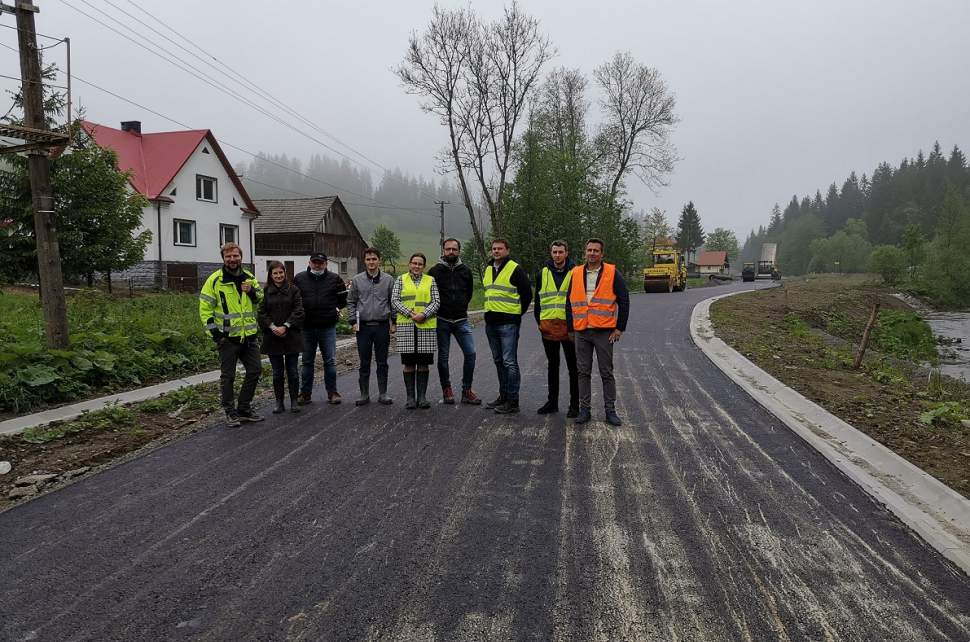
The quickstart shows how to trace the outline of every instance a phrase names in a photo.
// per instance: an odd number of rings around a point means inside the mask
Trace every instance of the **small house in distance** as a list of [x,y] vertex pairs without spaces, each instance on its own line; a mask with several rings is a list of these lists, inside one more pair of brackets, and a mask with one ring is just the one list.
[[346,280],[363,269],[362,256],[367,245],[348,212],[338,197],[334,196],[285,199],[267,199],[254,201],[261,215],[255,222],[255,270],[257,279],[264,282],[268,275],[267,266],[270,261],[276,260],[285,264],[288,276],[305,269],[310,255],[317,252],[323,252],[329,257],[328,268]]
[[705,251],[699,253],[696,263],[698,273],[702,276],[714,274],[726,274],[730,267],[726,251]]

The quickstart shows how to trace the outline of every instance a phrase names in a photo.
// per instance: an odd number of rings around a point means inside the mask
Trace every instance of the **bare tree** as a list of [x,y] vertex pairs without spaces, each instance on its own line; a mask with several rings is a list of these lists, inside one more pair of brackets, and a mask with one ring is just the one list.
[[594,70],[594,76],[604,95],[601,102],[605,118],[605,124],[599,140],[612,169],[608,193],[611,202],[615,202],[616,196],[624,177],[631,172],[638,176],[649,188],[654,189],[665,184],[665,175],[672,172],[676,154],[669,138],[672,127],[678,120],[674,112],[675,99],[666,86],[657,70],[635,61],[629,52],[618,52],[612,59]]
[[435,7],[428,30],[420,36],[413,34],[403,63],[395,70],[407,92],[424,97],[422,108],[439,116],[449,132],[448,171],[456,173],[478,249],[484,259],[485,249],[481,229],[476,220],[467,172],[474,178],[488,212],[492,231],[500,235],[503,227],[502,201],[511,164],[514,138],[542,68],[554,52],[547,38],[540,32],[538,20],[523,13],[514,1],[498,21],[486,25],[469,9],[446,10]]

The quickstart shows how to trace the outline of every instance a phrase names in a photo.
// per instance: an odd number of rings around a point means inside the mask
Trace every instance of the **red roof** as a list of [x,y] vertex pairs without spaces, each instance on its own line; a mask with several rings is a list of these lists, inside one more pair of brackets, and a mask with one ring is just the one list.
[[700,266],[713,266],[722,267],[727,261],[727,251],[706,251],[700,253],[697,259],[696,264]]
[[161,193],[173,180],[203,139],[207,140],[221,162],[244,202],[245,207],[239,208],[246,213],[258,213],[248,194],[210,130],[196,130],[150,133],[138,133],[112,128],[104,125],[82,121],[85,130],[100,147],[113,150],[117,154],[119,170],[131,172],[130,181],[133,188],[150,200],[164,198]]

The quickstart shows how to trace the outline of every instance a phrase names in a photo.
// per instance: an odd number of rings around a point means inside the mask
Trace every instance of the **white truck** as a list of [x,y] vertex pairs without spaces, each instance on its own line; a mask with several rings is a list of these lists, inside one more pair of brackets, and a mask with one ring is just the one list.
[[761,248],[761,253],[760,258],[756,267],[756,279],[765,279],[780,280],[780,274],[778,270],[776,258],[777,254],[777,243],[764,243]]

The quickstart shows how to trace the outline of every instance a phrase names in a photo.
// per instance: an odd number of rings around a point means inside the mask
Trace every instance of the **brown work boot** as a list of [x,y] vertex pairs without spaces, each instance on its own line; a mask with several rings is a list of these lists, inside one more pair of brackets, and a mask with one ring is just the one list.
[[472,389],[468,388],[462,390],[461,399],[461,404],[476,405],[482,405],[482,400],[476,395]]
[[328,403],[332,405],[336,405],[341,403],[342,399],[340,395],[335,391],[333,392],[328,392]]
[[297,404],[301,406],[311,404],[312,400],[311,393],[300,393],[297,398]]
[[443,403],[449,405],[455,405],[455,399],[453,391],[451,386],[446,386],[442,388],[443,392]]

